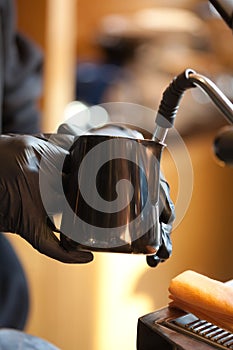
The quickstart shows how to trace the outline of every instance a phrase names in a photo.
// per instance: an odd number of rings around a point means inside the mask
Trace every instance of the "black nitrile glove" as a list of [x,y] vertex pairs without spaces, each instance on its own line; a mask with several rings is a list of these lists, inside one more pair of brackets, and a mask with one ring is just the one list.
[[171,235],[173,220],[174,222],[175,216],[174,205],[170,197],[170,191],[169,186],[161,173],[160,178],[160,185],[159,200],[159,204],[161,209],[160,212],[161,212],[159,220],[160,222],[160,226],[162,241],[162,243],[156,255],[151,256],[147,256],[147,264],[152,267],[156,267],[160,262],[163,262],[169,258],[172,252],[172,244],[170,235]]
[[[66,155],[69,154],[68,150],[73,141],[73,137],[66,135],[55,135],[52,139],[47,140],[45,136],[13,135],[1,135],[0,141],[0,231],[7,232],[16,233],[22,237],[41,253],[59,261],[67,263],[86,263],[93,260],[93,255],[89,252],[83,252],[75,250],[69,251],[62,246],[60,241],[54,233],[56,229],[50,216],[51,213],[59,212],[59,204],[63,194],[55,192],[57,188],[56,184],[62,176],[62,164]],[[43,171],[43,176],[47,182],[47,188],[51,190],[50,201],[54,204],[50,214],[47,213],[43,205],[40,191],[39,178],[40,171]],[[43,168],[41,168],[40,159],[43,159]]]

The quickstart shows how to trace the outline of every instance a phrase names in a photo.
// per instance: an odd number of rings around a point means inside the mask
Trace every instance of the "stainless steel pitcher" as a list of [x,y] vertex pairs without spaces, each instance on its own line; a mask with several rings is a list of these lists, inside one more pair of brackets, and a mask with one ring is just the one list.
[[164,145],[157,141],[127,137],[90,134],[77,137],[71,151],[71,173],[65,195],[69,206],[63,214],[61,226],[61,239],[64,245],[68,244],[86,250],[155,255],[161,244],[159,217],[159,202],[160,155]]

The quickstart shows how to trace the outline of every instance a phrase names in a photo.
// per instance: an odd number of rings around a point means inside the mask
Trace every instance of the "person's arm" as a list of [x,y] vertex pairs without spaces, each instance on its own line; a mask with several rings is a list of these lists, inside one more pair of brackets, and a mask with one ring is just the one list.
[[27,38],[17,32],[15,23],[14,2],[11,0],[5,0],[0,2],[1,18],[1,25],[2,29],[1,34],[1,45],[2,65],[3,69],[2,84],[3,93],[2,98],[2,132],[5,133],[11,132],[16,133],[37,133],[40,129],[39,112],[37,103],[41,93],[42,81],[42,54],[38,47]]

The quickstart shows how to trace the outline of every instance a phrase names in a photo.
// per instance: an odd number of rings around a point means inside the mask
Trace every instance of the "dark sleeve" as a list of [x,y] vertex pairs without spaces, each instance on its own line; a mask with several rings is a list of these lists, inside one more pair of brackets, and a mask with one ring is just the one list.
[[0,328],[13,328],[22,330],[25,326],[29,310],[30,303],[28,285],[26,277],[22,266],[17,256],[15,251],[8,240],[5,235],[0,233],[0,279],[1,283],[0,294]]
[[42,79],[42,55],[38,47],[21,34],[16,32],[15,22],[14,3],[12,0],[0,0],[1,11],[2,39],[3,75],[3,89],[2,128],[4,133],[12,132],[13,133],[35,133],[40,131],[40,118],[37,103],[41,93]]

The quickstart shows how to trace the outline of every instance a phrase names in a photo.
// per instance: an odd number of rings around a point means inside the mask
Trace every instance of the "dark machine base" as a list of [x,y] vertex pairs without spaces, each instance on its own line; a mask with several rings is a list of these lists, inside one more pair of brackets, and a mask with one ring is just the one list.
[[[188,326],[182,327],[177,326],[175,320],[185,319],[187,316],[191,315],[176,309],[168,308],[168,307],[139,318],[138,322],[137,337],[137,350],[192,350],[196,349],[200,350],[233,349],[233,333],[228,335],[230,341],[228,341],[228,346],[219,345],[218,342],[214,343],[207,339],[190,330]],[[217,333],[221,332],[221,329],[213,325],[212,327],[218,328]],[[205,322],[207,321],[199,320],[199,322]],[[230,345],[232,339],[232,345]]]

